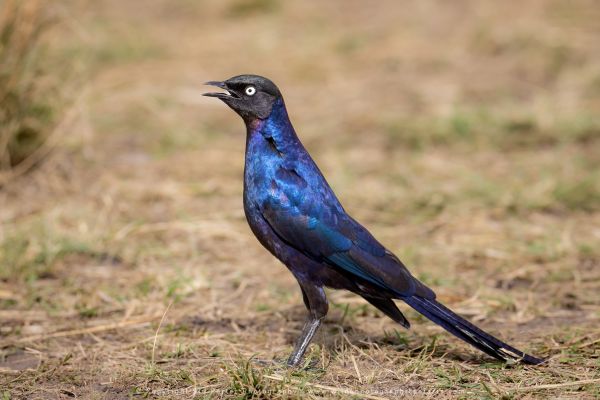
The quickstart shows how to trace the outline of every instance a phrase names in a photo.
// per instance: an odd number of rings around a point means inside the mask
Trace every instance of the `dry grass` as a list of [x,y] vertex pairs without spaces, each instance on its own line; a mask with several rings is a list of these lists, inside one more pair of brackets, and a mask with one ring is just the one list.
[[[50,21],[41,1],[29,1],[7,0],[0,5],[0,172],[4,172],[27,160],[31,166],[40,160],[40,148],[45,142],[50,132],[57,100],[53,103],[47,98],[53,95],[46,78],[45,61],[40,55],[40,37],[47,29]],[[33,156],[36,160],[28,159]]]
[[[361,2],[328,3],[251,0],[229,2],[149,1],[143,3],[106,0],[99,2],[64,2],[61,23],[49,44],[54,55],[81,62],[90,77],[61,129],[61,148],[44,165],[0,190],[0,393],[6,398],[399,398],[595,398],[599,397],[600,297],[600,138],[599,11],[593,2],[410,2],[400,6],[389,0],[367,9]],[[331,312],[301,371],[281,368],[306,314],[292,276],[255,242],[241,212],[241,177],[244,139],[241,121],[222,105],[200,96],[202,82],[245,72],[265,74],[280,84],[297,129],[347,208],[436,291],[442,300],[483,327],[534,354],[550,358],[543,367],[504,366],[467,347],[408,309],[413,328],[406,332],[352,294],[330,291]]]

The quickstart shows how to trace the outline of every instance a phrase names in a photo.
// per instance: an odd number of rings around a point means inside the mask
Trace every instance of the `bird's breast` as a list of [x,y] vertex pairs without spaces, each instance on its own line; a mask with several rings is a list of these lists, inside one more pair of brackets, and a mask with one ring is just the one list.
[[246,150],[244,176],[244,203],[245,209],[257,207],[274,196],[277,196],[276,189],[273,184],[276,177],[277,170],[280,168],[284,160],[283,156],[279,153],[260,135],[253,135],[248,141]]

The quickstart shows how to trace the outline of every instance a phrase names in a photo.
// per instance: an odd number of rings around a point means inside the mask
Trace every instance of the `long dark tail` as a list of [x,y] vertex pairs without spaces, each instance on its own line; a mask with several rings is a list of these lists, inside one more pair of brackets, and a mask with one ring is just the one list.
[[429,319],[439,325],[452,334],[491,356],[500,360],[505,361],[523,362],[529,364],[541,364],[544,360],[534,357],[514,348],[480,329],[435,300],[431,300],[415,296],[401,299]]

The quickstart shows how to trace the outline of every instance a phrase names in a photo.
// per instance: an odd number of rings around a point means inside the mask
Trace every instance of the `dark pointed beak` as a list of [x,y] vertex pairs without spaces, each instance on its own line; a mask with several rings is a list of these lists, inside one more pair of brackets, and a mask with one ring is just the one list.
[[219,99],[239,98],[240,96],[234,91],[228,88],[227,84],[225,82],[215,81],[209,81],[204,83],[205,85],[218,87],[224,90],[224,92],[213,92],[203,93],[203,96],[221,98]]

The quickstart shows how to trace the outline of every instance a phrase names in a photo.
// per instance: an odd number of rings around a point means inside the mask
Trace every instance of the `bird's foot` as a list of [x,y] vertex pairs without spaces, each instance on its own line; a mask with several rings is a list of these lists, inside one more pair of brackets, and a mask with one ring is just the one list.
[[298,359],[294,359],[291,355],[286,362],[286,367],[290,369],[297,369],[305,371],[320,370],[319,364],[319,360],[317,359],[308,358],[304,360],[302,358]]

